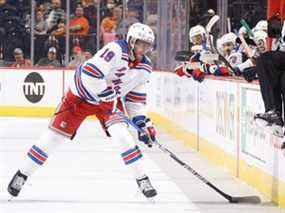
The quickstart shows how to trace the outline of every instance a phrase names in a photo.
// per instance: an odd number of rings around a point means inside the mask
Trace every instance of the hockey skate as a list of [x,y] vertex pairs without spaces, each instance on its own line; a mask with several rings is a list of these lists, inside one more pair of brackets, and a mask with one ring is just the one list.
[[274,111],[275,110],[270,110],[270,111],[263,113],[259,113],[255,115],[253,120],[255,125],[256,124],[259,127],[278,137],[284,137],[283,126],[283,121],[281,117],[278,112]]
[[23,186],[27,180],[28,177],[20,172],[20,170],[18,170],[16,174],[14,176],[10,182],[8,186],[8,191],[13,197],[17,197]]
[[151,198],[157,195],[157,191],[155,190],[151,184],[151,183],[148,177],[146,176],[145,176],[141,178],[136,180],[139,188],[140,190],[146,198]]

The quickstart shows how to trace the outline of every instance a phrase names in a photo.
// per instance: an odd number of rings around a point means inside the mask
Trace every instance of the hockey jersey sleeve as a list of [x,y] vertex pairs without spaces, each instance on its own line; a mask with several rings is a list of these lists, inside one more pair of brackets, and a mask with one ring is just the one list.
[[139,115],[146,115],[146,106],[147,88],[152,70],[150,63],[146,64],[145,62],[144,64],[140,64],[135,68],[131,70],[132,74],[132,78],[129,83],[125,88],[124,95],[125,93],[125,104],[126,110],[131,119],[132,118]]
[[75,78],[77,79],[76,86],[78,92],[80,96],[82,96],[89,101],[93,101],[95,102],[99,100],[98,96],[102,91],[106,92],[107,84],[106,77],[111,70],[115,68],[121,58],[122,52],[121,48],[116,43],[112,42],[105,46],[100,50],[90,59],[83,63],[78,69],[80,69],[76,74]]

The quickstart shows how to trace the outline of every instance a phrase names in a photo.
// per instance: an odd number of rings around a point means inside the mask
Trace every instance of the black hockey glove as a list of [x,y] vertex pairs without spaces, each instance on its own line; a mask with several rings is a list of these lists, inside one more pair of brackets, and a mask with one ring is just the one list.
[[245,80],[249,82],[253,82],[251,81],[258,79],[256,69],[256,67],[251,67],[244,69],[244,70],[242,74]]

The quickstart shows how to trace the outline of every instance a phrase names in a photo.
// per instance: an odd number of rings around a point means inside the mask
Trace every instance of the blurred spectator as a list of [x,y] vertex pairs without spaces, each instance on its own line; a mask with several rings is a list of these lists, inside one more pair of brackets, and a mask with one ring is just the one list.
[[56,58],[56,52],[57,52],[55,47],[50,47],[47,54],[47,57],[41,58],[36,65],[37,66],[43,66],[52,68],[53,67],[59,67],[61,66],[59,61]]
[[37,35],[41,35],[46,34],[47,30],[47,24],[45,20],[44,19],[44,15],[42,11],[40,10],[39,9],[36,13],[35,29],[35,34]]
[[16,16],[17,14],[16,8],[8,3],[6,0],[0,0],[0,12],[1,18],[4,18],[8,16]]
[[25,39],[29,39],[25,27],[25,17],[20,17],[19,14],[22,14],[15,7],[8,3],[8,1],[4,0],[0,0],[0,46],[3,47],[3,52],[5,61],[10,61],[14,60],[13,50],[17,47],[21,47],[24,52],[28,50],[29,45],[29,41]]
[[92,58],[92,53],[89,51],[85,51],[83,52],[81,48],[77,46],[76,45],[73,49],[73,54],[71,58],[72,58],[72,59],[68,65],[70,67],[76,67],[83,63],[85,61],[91,58]]
[[46,12],[46,9],[44,5],[45,4],[38,4],[37,7],[36,11],[41,11],[43,14],[44,16]]
[[104,35],[105,32],[111,33],[114,33],[116,30],[117,26],[120,21],[122,17],[122,5],[118,4],[112,10],[112,15],[108,17],[106,17],[102,20],[101,25],[101,31]]
[[31,67],[32,65],[31,61],[27,59],[24,58],[24,54],[22,50],[23,49],[17,48],[13,51],[14,55],[15,62],[10,65],[10,67],[21,68],[27,67]]
[[85,61],[85,58],[80,47],[79,46],[75,46],[73,49],[71,59],[73,59],[69,62],[68,66],[71,67],[76,67]]
[[116,4],[115,0],[106,0],[108,1],[104,2],[101,1],[100,3],[102,2],[102,5],[100,5],[101,7],[100,11],[101,10],[100,14],[103,19],[106,17],[108,17],[112,16],[112,11],[111,13],[112,9],[116,6]]
[[85,60],[87,60],[93,57],[92,53],[90,51],[86,51],[85,50],[84,55]]
[[[54,36],[50,35],[48,39],[44,42],[44,44],[43,48],[39,50],[41,55],[41,59],[43,57],[45,57],[45,53],[52,47],[56,48],[57,55],[57,59],[61,62],[62,65],[63,59],[63,55],[65,52],[65,45],[63,45],[64,43],[65,37],[62,37],[61,40],[58,39]],[[62,42],[60,46],[60,41],[61,41]]]
[[70,31],[72,35],[81,36],[86,36],[88,34],[89,30],[89,24],[88,20],[84,17],[84,12],[83,7],[79,6],[78,6],[75,11],[75,17],[70,20]]
[[[146,23],[153,31],[155,35],[156,38],[157,32],[157,26],[158,16],[156,14],[152,14],[147,17]],[[157,58],[158,52],[156,48],[156,39],[155,41],[154,47],[153,51],[149,52],[148,55],[148,56],[151,60],[153,67],[156,68],[157,64]]]
[[118,38],[123,38],[127,33],[129,26],[137,22],[139,22],[138,18],[137,20],[138,15],[137,10],[136,12],[135,8],[127,8],[126,15],[126,17],[120,20],[119,24],[118,22],[117,30],[116,30]]
[[158,15],[156,14],[152,14],[148,16],[146,22],[147,25],[150,26],[151,29],[153,30],[154,34],[157,34],[157,29]]
[[82,6],[84,11],[84,15],[87,19],[89,24],[89,32],[92,33],[96,33],[97,23],[97,9],[96,7],[98,4],[99,3],[93,0],[82,0]]
[[56,27],[54,27],[50,34],[56,37],[56,38],[64,36],[65,32],[65,26],[63,18],[62,20],[58,20],[58,25],[57,23]]
[[[144,5],[144,1],[138,0],[128,0],[127,2],[127,6],[128,8],[132,8],[134,12],[135,10],[136,12],[136,18],[140,21],[138,22],[143,22],[143,14],[144,8],[143,10]],[[147,5],[149,2],[148,0],[148,2]]]
[[61,0],[52,0],[52,9],[49,13],[47,19],[47,24],[49,32],[55,30],[52,28],[57,27],[59,27],[56,25],[58,25],[60,21],[65,19],[65,14],[63,9],[61,9]]
[[104,45],[108,43],[117,39],[116,32],[117,26],[120,21],[122,18],[122,6],[121,4],[117,4],[112,10],[112,16],[104,18],[101,23],[101,27],[100,27],[103,39],[103,43]]

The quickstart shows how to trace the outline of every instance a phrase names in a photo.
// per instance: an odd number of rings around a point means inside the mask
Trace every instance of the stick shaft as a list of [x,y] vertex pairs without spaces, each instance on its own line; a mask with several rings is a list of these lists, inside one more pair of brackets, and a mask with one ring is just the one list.
[[[222,196],[229,201],[233,200],[232,199],[232,196],[229,195],[224,192],[218,188],[209,181],[204,177],[197,172],[191,167],[176,156],[175,154],[165,147],[158,142],[156,141],[154,144],[158,146],[159,149],[166,153],[176,162],[182,166],[189,171],[200,180],[206,184]],[[127,116],[123,115],[121,116],[124,116],[125,120],[138,131],[140,132],[144,132],[144,131],[132,122]]]
[[241,43],[244,48],[246,53],[249,58],[253,57],[253,51],[252,50],[248,45],[243,36],[244,35],[239,35],[239,37],[241,41]]
[[166,153],[175,161],[189,171],[200,180],[206,184],[222,196],[229,201],[233,200],[232,199],[232,196],[229,195],[224,192],[218,188],[209,181],[204,177],[201,175],[190,166],[177,157],[175,154],[168,149],[161,145],[160,143],[156,142],[155,145],[157,145],[159,149]]
[[[154,144],[162,151],[167,154],[176,162],[189,171],[200,180],[206,184],[223,197],[231,203],[259,203],[261,202],[259,197],[255,196],[238,197],[234,197],[224,192],[209,181],[204,177],[197,172],[191,167],[179,158],[172,152],[167,148],[160,144],[159,141],[158,143],[156,140]],[[145,133],[144,130],[143,130],[136,125],[126,116],[122,113],[121,115],[125,118],[126,122],[128,123],[139,132]]]

